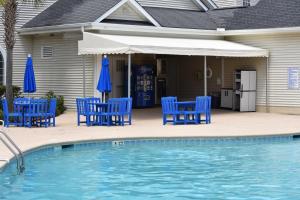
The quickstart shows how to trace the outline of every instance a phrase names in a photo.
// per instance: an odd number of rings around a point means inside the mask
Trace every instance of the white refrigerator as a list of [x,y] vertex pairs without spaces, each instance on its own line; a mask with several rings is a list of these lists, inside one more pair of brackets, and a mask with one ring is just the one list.
[[256,71],[238,71],[235,76],[236,92],[235,104],[235,108],[241,112],[255,112],[256,110],[256,75],[257,77]]

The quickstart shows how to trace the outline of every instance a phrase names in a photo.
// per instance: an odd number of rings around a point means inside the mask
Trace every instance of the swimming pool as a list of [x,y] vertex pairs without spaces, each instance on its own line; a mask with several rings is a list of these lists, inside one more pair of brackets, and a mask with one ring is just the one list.
[[294,137],[284,137],[258,138],[200,139],[193,138],[185,139],[170,139],[148,140],[108,141],[73,145],[61,147],[49,147],[30,153],[26,157],[26,172],[22,175],[16,176],[15,167],[13,163],[4,169],[0,176],[0,200],[50,199],[61,200],[73,199],[110,200],[172,200],[205,199],[284,199],[292,200],[300,198],[300,141],[292,138]]

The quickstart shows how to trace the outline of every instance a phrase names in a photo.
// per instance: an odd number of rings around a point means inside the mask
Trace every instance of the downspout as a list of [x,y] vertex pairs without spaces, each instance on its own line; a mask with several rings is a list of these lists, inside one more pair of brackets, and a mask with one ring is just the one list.
[[269,97],[269,57],[267,57],[266,62],[266,112],[268,113],[270,112]]
[[[85,99],[86,95],[86,66],[85,66],[86,64],[85,59],[85,55],[82,56],[83,68],[83,96]],[[82,25],[81,29],[82,35],[84,32],[84,28]]]

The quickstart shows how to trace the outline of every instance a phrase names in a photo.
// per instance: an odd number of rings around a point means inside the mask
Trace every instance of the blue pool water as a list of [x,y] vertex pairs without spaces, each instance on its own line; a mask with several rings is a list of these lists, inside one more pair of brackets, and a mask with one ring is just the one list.
[[15,175],[15,165],[11,163],[0,175],[0,200],[21,200],[33,199],[44,200],[75,200],[79,199],[102,200],[177,200],[200,199],[220,199],[237,200],[241,199],[254,200],[277,199],[296,200],[300,199],[300,142],[291,137],[274,139],[265,139],[207,140],[188,139],[184,140],[130,141],[115,145],[111,141],[81,145],[63,149],[57,148],[49,148],[28,154],[26,158],[26,171],[22,176]]

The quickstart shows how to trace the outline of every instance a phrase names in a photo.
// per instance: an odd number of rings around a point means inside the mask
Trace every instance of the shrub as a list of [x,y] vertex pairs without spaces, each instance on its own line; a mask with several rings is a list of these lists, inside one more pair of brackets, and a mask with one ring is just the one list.
[[57,103],[56,114],[58,116],[64,113],[66,109],[66,108],[64,104],[64,98],[63,96],[59,96],[55,95],[56,94],[52,91],[48,91],[50,92],[46,93],[46,97],[49,101],[51,98],[55,98],[57,99]]
[[[14,98],[22,96],[21,95],[21,88],[17,86],[13,86],[13,96]],[[4,97],[6,92],[6,86],[2,85],[0,85],[0,97]]]

